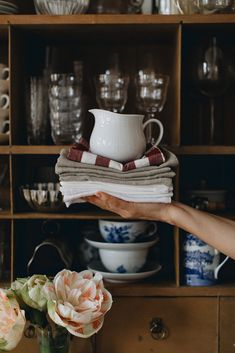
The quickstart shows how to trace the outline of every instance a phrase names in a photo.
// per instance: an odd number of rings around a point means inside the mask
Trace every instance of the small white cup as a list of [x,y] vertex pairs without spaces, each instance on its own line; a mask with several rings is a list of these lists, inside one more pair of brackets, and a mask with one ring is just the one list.
[[8,109],[9,107],[10,99],[8,94],[1,94],[0,97],[0,108],[3,109]]

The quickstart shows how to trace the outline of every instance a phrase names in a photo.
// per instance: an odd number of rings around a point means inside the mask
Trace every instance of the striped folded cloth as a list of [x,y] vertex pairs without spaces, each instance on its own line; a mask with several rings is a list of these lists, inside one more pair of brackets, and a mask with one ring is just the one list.
[[163,153],[159,147],[155,147],[153,146],[148,149],[141,159],[130,161],[124,164],[118,162],[111,159],[94,154],[89,151],[89,145],[87,141],[82,137],[79,142],[73,145],[69,150],[67,157],[69,160],[73,161],[105,167],[114,169],[125,172],[131,170],[148,166],[158,166],[165,162],[165,158]]

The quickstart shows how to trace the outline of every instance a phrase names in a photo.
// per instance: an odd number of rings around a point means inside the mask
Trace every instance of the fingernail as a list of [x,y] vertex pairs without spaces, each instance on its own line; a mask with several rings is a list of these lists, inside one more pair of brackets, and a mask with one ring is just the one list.
[[95,194],[98,198],[103,199],[103,194],[99,192],[98,192]]

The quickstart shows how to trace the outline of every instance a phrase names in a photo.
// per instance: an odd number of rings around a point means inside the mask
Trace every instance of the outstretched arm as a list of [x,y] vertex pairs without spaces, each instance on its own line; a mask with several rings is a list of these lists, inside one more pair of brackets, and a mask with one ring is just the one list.
[[85,200],[101,208],[118,214],[124,218],[144,219],[165,222],[183,229],[195,235],[223,253],[235,259],[235,222],[230,220],[197,210],[191,207],[174,201],[170,204],[154,203],[137,203],[124,201],[101,192],[94,196],[86,197]]

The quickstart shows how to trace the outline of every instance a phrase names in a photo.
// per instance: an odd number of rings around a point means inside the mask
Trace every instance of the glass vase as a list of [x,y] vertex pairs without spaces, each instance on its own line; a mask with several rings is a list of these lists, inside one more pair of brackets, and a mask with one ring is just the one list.
[[48,327],[43,329],[38,327],[37,331],[37,335],[39,347],[38,353],[69,353],[70,337],[70,336],[69,332],[65,329],[61,327],[57,327],[54,329],[50,328],[52,327]]

